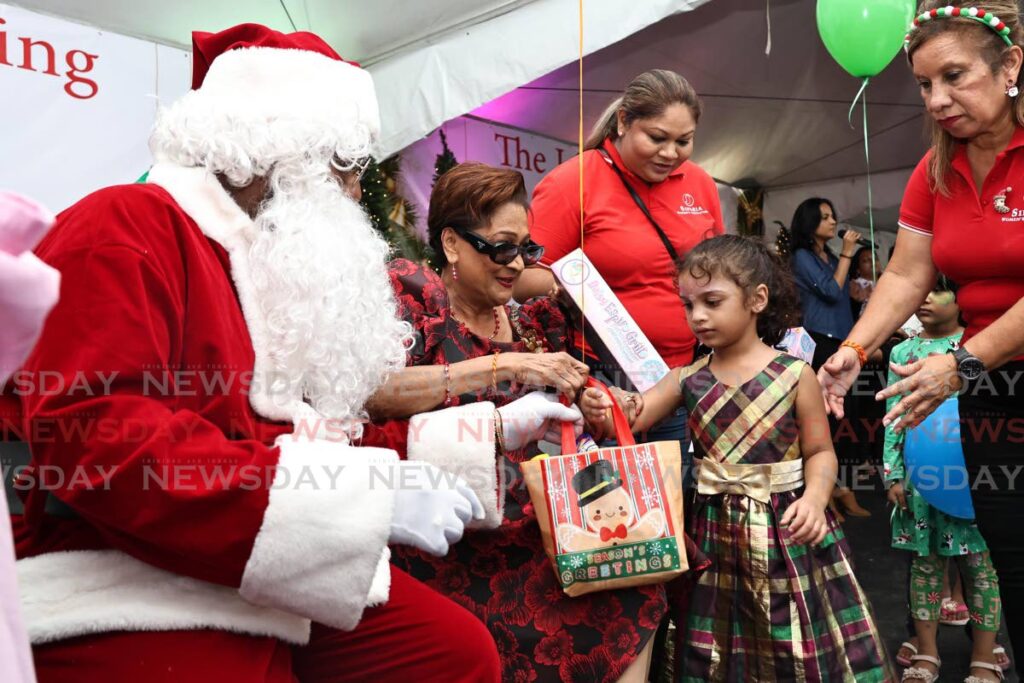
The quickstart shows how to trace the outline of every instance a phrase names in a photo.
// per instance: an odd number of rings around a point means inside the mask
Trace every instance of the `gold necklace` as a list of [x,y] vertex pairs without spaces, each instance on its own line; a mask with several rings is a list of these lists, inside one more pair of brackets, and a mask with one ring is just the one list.
[[[492,309],[494,320],[494,329],[491,334],[486,340],[490,341],[494,340],[500,329],[500,320],[499,309],[502,307],[496,307]],[[454,308],[450,308],[450,313],[453,319],[454,319],[472,332],[472,330],[467,323],[454,314]]]

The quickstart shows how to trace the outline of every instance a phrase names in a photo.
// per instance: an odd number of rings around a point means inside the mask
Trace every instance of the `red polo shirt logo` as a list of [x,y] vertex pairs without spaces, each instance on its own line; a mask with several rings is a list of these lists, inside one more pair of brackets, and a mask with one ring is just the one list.
[[676,213],[682,216],[701,215],[710,213],[701,205],[696,203],[696,201],[692,194],[688,193],[682,194],[682,203]]

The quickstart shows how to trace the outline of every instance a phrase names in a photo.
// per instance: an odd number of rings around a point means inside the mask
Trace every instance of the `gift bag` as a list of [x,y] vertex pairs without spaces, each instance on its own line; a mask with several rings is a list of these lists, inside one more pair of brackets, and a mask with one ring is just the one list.
[[[578,453],[571,423],[562,424],[562,456],[554,457],[541,456],[520,464],[540,526],[543,543],[565,593],[574,596],[596,591],[669,581],[689,568],[684,538],[681,457],[678,441],[636,444],[626,418],[617,404],[612,404],[618,446]],[[607,389],[591,377],[587,385]]]

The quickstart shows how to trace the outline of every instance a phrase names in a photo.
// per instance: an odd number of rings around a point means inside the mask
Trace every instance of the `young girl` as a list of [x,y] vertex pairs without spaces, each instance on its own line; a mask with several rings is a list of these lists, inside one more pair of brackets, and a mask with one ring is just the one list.
[[[701,550],[714,560],[710,568],[697,577],[680,623],[679,659],[682,681],[896,681],[865,595],[855,577],[843,533],[826,507],[838,472],[820,388],[808,364],[773,348],[793,321],[796,295],[790,278],[760,241],[728,235],[702,242],[689,253],[681,268],[680,287],[690,326],[699,340],[714,352],[686,368],[676,368],[644,396],[616,394],[637,431],[645,430],[685,401],[695,450],[697,494],[688,529]],[[580,404],[590,423],[607,425],[609,398],[594,389],[586,391]]]
[[[937,680],[940,664],[937,648],[937,635],[941,604],[940,599],[948,558],[956,558],[969,597],[968,606],[973,632],[972,678],[979,680],[1001,680],[1001,667],[997,667],[996,634],[1000,626],[1000,602],[998,581],[984,540],[974,522],[949,516],[932,507],[907,479],[903,455],[904,433],[895,431],[891,424],[885,431],[884,468],[889,500],[895,505],[892,517],[892,547],[915,553],[911,562],[909,600],[918,643],[904,643],[900,648],[912,654],[902,680],[929,683]],[[959,310],[954,289],[945,277],[939,277],[939,283],[916,315],[924,328],[921,335],[903,342],[892,350],[891,363],[906,366],[934,354],[945,354],[957,348],[964,331],[959,322]],[[889,384],[902,378],[890,369]],[[887,409],[891,409],[900,397],[888,398]]]

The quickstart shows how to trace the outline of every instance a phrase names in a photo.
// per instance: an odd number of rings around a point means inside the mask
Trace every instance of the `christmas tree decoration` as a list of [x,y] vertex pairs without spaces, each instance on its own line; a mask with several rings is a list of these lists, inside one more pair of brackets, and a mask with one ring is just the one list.
[[738,198],[738,211],[737,220],[738,231],[741,235],[752,236],[760,236],[764,234],[763,209],[764,192],[763,188],[750,188],[742,191]]
[[452,168],[458,165],[458,161],[451,149],[449,148],[444,130],[440,127],[438,130],[442,145],[442,152],[438,154],[435,163],[432,181],[432,186],[436,183],[439,177]]
[[791,234],[788,228],[779,221],[775,221],[780,227],[775,243],[776,250],[779,256],[787,262],[791,259],[792,254],[791,239]]
[[429,246],[420,238],[415,229],[417,218],[414,207],[398,193],[397,186],[400,175],[400,156],[396,154],[380,162],[372,162],[361,179],[362,195],[361,203],[368,214],[374,227],[390,245],[395,258],[404,258],[433,266],[433,254]]

